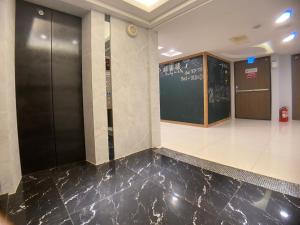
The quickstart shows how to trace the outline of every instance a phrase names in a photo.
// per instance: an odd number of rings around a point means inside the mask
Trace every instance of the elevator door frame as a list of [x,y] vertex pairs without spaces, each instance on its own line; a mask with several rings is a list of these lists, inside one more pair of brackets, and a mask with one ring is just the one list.
[[[26,174],[72,162],[85,160],[86,154],[85,149],[83,109],[82,65],[81,36],[81,18],[73,16],[40,6],[22,1],[17,1],[16,21],[16,91],[18,130],[22,173]],[[53,59],[54,55],[53,50],[53,32],[54,14],[64,15],[68,17],[73,17],[80,21],[77,28],[79,32],[77,45],[79,49],[77,62],[81,65],[76,74],[77,86],[69,88],[68,84],[61,88],[70,92],[75,91],[77,95],[75,101],[79,110],[75,120],[76,128],[72,130],[72,116],[67,119],[71,120],[71,129],[68,128],[65,132],[67,134],[79,133],[74,140],[80,138],[83,147],[77,150],[82,154],[77,155],[72,151],[68,153],[71,157],[61,156],[63,160],[59,160],[57,133],[55,129],[55,104],[54,93],[55,89],[53,81]],[[45,69],[39,60],[42,60],[40,56],[44,51],[48,54],[48,58],[43,60],[48,65]],[[45,100],[41,94],[37,94],[36,90],[44,91],[45,89],[49,92]],[[47,110],[49,116],[45,118],[42,110],[44,106]],[[41,136],[43,132],[48,134],[43,142]],[[30,83],[36,83],[36,89],[31,89]],[[26,141],[23,137],[28,137],[32,139],[31,143]],[[26,107],[30,109],[34,116],[25,111]],[[49,32],[45,33],[42,26],[46,26]],[[44,123],[49,124],[46,126],[38,126],[38,123]],[[44,49],[45,42],[49,45],[46,52]],[[35,105],[31,105],[40,97],[42,98]],[[58,41],[62,48],[69,47],[61,45],[62,41]],[[44,81],[44,87],[37,86]],[[74,109],[68,110],[71,115]],[[42,75],[47,74],[48,80]],[[24,95],[27,90],[28,96]],[[49,148],[48,151],[43,145]],[[72,46],[71,39],[69,45]],[[67,95],[61,95],[60,97],[64,97]],[[70,100],[66,98],[66,103]],[[26,126],[31,128],[27,130]],[[63,145],[61,149],[65,149]],[[78,81],[81,81],[79,86]]]

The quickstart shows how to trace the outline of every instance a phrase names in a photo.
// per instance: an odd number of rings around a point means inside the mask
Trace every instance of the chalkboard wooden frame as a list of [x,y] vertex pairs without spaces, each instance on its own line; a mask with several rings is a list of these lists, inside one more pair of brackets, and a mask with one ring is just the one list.
[[195,58],[199,56],[203,56],[205,52],[200,52],[202,53],[198,53],[182,57],[167,61],[166,61],[159,63],[161,65],[168,64],[176,62],[185,60]]
[[207,57],[208,52],[204,52],[203,55],[203,65],[204,81],[204,127],[206,127],[207,128],[209,124],[208,121],[208,74]]
[[204,110],[204,123],[202,124],[188,123],[189,122],[174,121],[160,119],[163,122],[178,124],[187,125],[207,128],[224,122],[230,119],[231,117],[231,112],[229,116],[229,117],[209,124],[209,119],[208,121],[209,115],[208,116],[209,110],[209,102],[208,97],[209,99],[208,92],[208,56],[215,58],[230,64],[231,62],[227,60],[213,54],[205,51],[206,52],[202,52],[178,58],[160,63],[160,65],[163,65],[181,61],[198,57],[198,56],[202,57],[203,61],[203,91],[204,91],[203,95],[204,105],[203,104]]

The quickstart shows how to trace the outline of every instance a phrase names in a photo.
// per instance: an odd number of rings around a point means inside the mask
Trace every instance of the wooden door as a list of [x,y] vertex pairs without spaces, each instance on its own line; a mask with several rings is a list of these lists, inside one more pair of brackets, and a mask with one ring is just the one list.
[[292,57],[292,85],[293,103],[293,120],[300,120],[300,54],[298,54],[293,56]]
[[248,119],[267,120],[271,120],[271,61],[270,57],[263,57],[258,59],[253,63],[248,65],[247,61],[243,61],[235,62],[234,66],[235,72],[235,100],[236,118]]

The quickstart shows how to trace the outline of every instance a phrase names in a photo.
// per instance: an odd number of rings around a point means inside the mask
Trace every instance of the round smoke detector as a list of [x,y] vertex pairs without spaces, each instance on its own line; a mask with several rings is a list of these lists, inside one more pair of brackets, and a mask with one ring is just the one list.
[[128,24],[127,31],[128,35],[131,37],[136,37],[138,32],[137,29],[137,27],[135,25],[131,24],[129,26]]

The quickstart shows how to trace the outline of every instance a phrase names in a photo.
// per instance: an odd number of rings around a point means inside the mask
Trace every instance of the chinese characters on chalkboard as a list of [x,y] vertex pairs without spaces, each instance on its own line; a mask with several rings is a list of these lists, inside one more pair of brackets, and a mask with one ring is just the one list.
[[203,80],[203,68],[199,62],[199,58],[194,58],[196,59],[190,59],[173,63],[162,65],[160,67],[160,75],[161,77],[168,76],[180,76],[180,80],[181,82]]
[[211,73],[210,72],[209,81],[208,95],[209,97],[209,103],[216,103],[224,101],[230,101],[230,75],[229,70],[230,72],[229,64],[221,61],[213,58],[209,62],[209,69]]
[[160,93],[161,115],[162,120],[176,121],[199,124],[204,124],[204,116],[203,75],[203,55],[192,58],[179,60],[175,62],[169,62],[165,64],[160,64],[159,70],[160,78]]

